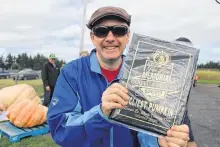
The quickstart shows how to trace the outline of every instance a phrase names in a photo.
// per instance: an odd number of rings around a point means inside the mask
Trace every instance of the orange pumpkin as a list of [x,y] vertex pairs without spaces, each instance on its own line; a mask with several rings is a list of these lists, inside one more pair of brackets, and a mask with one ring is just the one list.
[[18,127],[23,128],[21,127],[27,128],[32,127],[43,124],[46,120],[46,113],[47,115],[48,108],[40,104],[37,104],[35,101],[27,99],[23,99],[23,100],[13,103],[8,109],[8,115],[7,115],[11,123]]
[[41,103],[41,101],[37,94],[35,90],[32,86],[25,84],[19,84],[17,85],[6,87],[0,90],[0,111],[4,111],[8,109],[8,107],[14,103],[24,99],[28,99],[32,100],[34,99],[37,103]]

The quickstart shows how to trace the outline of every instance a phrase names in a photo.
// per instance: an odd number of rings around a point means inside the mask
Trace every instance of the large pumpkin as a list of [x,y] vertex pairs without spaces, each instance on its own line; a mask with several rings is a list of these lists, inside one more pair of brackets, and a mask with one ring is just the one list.
[[37,97],[37,94],[34,88],[26,84],[21,84],[17,85],[6,87],[0,90],[0,111],[8,110],[7,109],[8,107],[16,101],[19,101],[23,99],[28,99],[32,100],[33,99],[38,103],[40,103],[41,102],[39,97]]
[[8,115],[7,115],[11,123],[18,127],[23,128],[21,127],[27,128],[32,127],[43,124],[46,120],[46,113],[47,115],[48,108],[40,104],[37,104],[35,101],[27,99],[23,99],[23,100],[13,103],[8,109]]

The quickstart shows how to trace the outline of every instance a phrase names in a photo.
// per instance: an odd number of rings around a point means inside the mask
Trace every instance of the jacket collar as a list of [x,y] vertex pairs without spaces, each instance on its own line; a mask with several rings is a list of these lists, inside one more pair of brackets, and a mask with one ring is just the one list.
[[100,66],[98,60],[96,56],[96,49],[93,49],[90,54],[90,59],[91,71],[98,73],[102,74],[101,73],[101,71]]

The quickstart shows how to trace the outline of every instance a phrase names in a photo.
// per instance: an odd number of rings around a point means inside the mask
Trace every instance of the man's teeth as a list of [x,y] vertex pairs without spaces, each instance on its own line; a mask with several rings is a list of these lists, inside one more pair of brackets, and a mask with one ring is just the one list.
[[117,48],[115,47],[104,47],[109,50]]

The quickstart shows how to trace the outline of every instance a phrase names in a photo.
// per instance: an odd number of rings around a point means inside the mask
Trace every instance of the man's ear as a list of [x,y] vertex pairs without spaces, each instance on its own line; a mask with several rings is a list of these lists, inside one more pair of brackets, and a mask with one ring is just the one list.
[[94,45],[96,45],[94,43],[94,39],[95,37],[93,33],[91,31],[90,34],[90,38]]
[[128,32],[127,35],[127,44],[128,44],[130,37],[130,32]]

